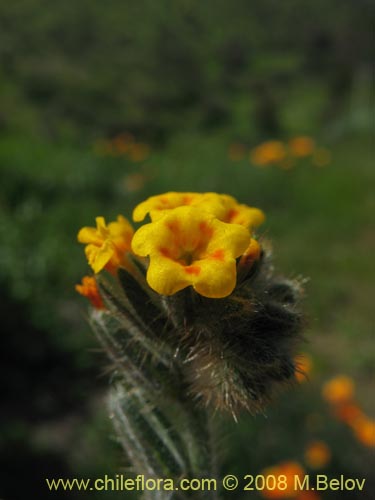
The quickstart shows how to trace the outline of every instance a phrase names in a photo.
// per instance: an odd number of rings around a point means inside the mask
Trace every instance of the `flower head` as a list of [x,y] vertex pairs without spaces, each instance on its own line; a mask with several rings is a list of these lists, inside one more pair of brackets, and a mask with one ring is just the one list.
[[129,265],[125,254],[130,250],[133,233],[133,229],[129,222],[123,216],[119,215],[116,222],[112,222],[107,225],[103,217],[96,217],[96,227],[85,227],[80,230],[78,234],[78,242],[86,244],[85,253],[89,263],[96,274],[104,268],[113,273],[120,265],[126,267]]
[[362,417],[357,419],[351,424],[351,426],[357,439],[364,445],[375,449],[375,420],[365,416]]
[[343,403],[338,405],[334,409],[334,414],[336,418],[350,425],[351,425],[359,419],[363,418],[364,414],[360,407],[359,407],[357,403],[350,401],[346,401]]
[[133,252],[138,255],[151,257],[146,279],[151,287],[160,294],[171,295],[191,285],[201,295],[212,298],[219,298],[227,296],[233,291],[236,281],[236,258],[244,252],[250,243],[250,233],[246,228],[236,224],[228,224],[219,220],[213,215],[195,206],[181,206],[166,212],[154,222],[144,225],[135,233],[132,243]]
[[334,378],[324,384],[322,392],[324,398],[329,402],[333,404],[337,404],[344,403],[351,400],[354,394],[354,385],[353,380],[349,377],[342,375]]
[[331,452],[327,444],[322,441],[315,441],[310,443],[306,449],[304,455],[306,464],[310,467],[314,469],[318,469],[326,466],[330,462],[331,458]]
[[[285,461],[262,471],[262,475],[266,478],[270,476],[278,477],[285,476],[285,481],[277,481],[275,487],[271,489],[265,488],[261,492],[264,497],[270,499],[278,499],[295,497],[296,491],[294,487],[295,481],[295,477],[298,476],[301,480],[305,473],[303,467],[298,462],[290,461]],[[268,484],[267,480],[265,484]]]
[[104,305],[98,289],[96,281],[94,277],[90,276],[84,276],[82,279],[82,284],[78,284],[74,287],[78,293],[87,298],[95,308],[99,309],[103,309]]
[[305,157],[310,155],[313,153],[315,146],[314,140],[307,136],[299,136],[293,138],[289,140],[289,149],[292,156],[299,157]]
[[271,141],[267,141],[262,143],[253,149],[251,151],[250,158],[252,162],[256,165],[263,166],[278,163],[283,160],[286,156],[286,149],[282,141],[273,140]]

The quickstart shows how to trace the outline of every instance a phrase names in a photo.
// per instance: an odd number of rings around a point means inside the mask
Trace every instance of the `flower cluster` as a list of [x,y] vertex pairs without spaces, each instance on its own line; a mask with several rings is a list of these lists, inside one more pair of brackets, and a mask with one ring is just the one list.
[[282,499],[305,500],[320,500],[320,496],[313,491],[309,490],[296,490],[294,486],[297,477],[300,482],[302,482],[305,475],[305,471],[303,467],[300,463],[293,461],[285,461],[263,470],[262,475],[265,479],[265,488],[260,492],[263,497],[269,499]]
[[287,150],[283,142],[277,140],[273,140],[262,143],[256,147],[251,151],[251,160],[255,165],[264,166],[272,164],[276,164],[280,162],[286,158],[287,154]]
[[305,461],[308,466],[312,469],[319,469],[324,467],[330,462],[331,458],[331,451],[327,444],[323,441],[317,440],[312,442],[306,447],[304,455]]
[[264,142],[252,149],[250,155],[250,159],[254,165],[263,167],[270,165],[275,165],[286,170],[290,169],[297,164],[298,160],[306,158],[311,158],[312,162],[315,166],[322,167],[327,165],[330,161],[331,154],[326,148],[318,147],[313,138],[306,136],[296,136],[285,142],[275,140]]
[[375,448],[375,420],[366,415],[358,405],[355,400],[355,385],[352,379],[344,375],[340,375],[326,382],[322,390],[323,396],[330,405],[334,416],[349,426],[352,430],[357,440],[365,446]]
[[[306,136],[298,136],[290,138],[287,142],[279,140],[270,140],[262,142],[250,150],[249,155],[249,159],[252,164],[259,167],[265,167],[274,165],[286,170],[293,168],[301,159],[310,158],[313,164],[318,167],[323,167],[329,164],[331,159],[331,154],[326,148],[317,146],[313,138]],[[240,161],[244,159],[247,153],[246,145],[239,143],[234,143],[229,146],[228,153],[228,158],[232,161]]]
[[114,274],[118,267],[124,267],[131,271],[131,265],[128,258],[128,252],[140,257],[150,257],[147,273],[147,282],[152,289],[162,295],[171,295],[191,285],[197,293],[209,298],[221,298],[230,295],[235,288],[237,277],[237,259],[246,260],[247,267],[260,257],[260,246],[252,236],[254,228],[264,222],[264,215],[261,210],[239,203],[232,196],[213,193],[187,193],[169,192],[162,195],[153,196],[141,203],[134,209],[133,218],[135,222],[142,222],[148,214],[152,221],[142,226],[134,233],[132,226],[124,217],[118,216],[117,222],[112,222],[107,225],[103,217],[96,217],[96,227],[83,227],[78,234],[78,241],[86,245],[85,252],[89,263],[95,273],[105,269]]

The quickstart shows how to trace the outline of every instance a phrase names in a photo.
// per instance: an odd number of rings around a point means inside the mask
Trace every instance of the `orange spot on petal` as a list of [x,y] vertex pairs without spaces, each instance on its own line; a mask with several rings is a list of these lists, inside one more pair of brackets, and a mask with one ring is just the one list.
[[232,209],[230,210],[229,211],[227,217],[227,221],[229,222],[233,220],[238,214],[239,213],[238,210]]
[[224,253],[225,255],[224,249],[216,249],[211,255],[212,258],[216,260],[223,261],[224,259]]
[[172,232],[174,233],[178,231],[179,229],[179,225],[177,221],[171,221],[166,223],[166,227]]
[[170,258],[170,253],[168,249],[163,247],[159,249],[160,253],[165,257]]
[[200,274],[201,268],[198,266],[195,265],[185,266],[185,271],[187,274],[194,275],[198,276]]
[[182,204],[185,205],[190,205],[193,200],[193,198],[194,197],[190,196],[187,195],[182,197]]
[[199,229],[201,233],[202,233],[206,236],[211,237],[213,233],[213,231],[211,227],[205,222],[201,222],[199,225]]

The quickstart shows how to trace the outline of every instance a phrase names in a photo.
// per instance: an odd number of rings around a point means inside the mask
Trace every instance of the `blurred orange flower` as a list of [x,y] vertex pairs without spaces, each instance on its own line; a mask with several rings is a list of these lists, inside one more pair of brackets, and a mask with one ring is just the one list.
[[91,276],[84,276],[82,279],[82,284],[76,284],[75,288],[77,292],[88,299],[95,308],[100,309],[104,309],[104,305],[99,293],[97,283],[95,278]]
[[[302,480],[305,473],[304,469],[298,462],[290,461],[286,461],[265,469],[261,472],[265,477],[270,476],[276,476],[276,484],[274,489],[265,489],[260,492],[265,498],[271,499],[294,498],[297,493],[295,489],[294,490],[295,476],[297,476]],[[283,479],[281,476],[285,476],[285,482]],[[267,484],[267,478],[266,480],[266,486]]]
[[315,143],[313,139],[307,136],[301,136],[290,139],[288,144],[291,155],[297,157],[305,157],[310,155],[314,152]]
[[115,137],[113,141],[116,142],[123,144],[131,144],[135,142],[135,139],[134,135],[128,132],[121,132]]
[[275,141],[270,141],[264,142],[259,145],[251,150],[250,155],[250,159],[255,165],[262,166],[278,163],[284,159],[286,155],[286,149],[284,145],[281,141],[273,140]]
[[335,377],[323,385],[322,394],[324,398],[329,402],[333,404],[345,403],[351,400],[354,394],[354,383],[352,379],[347,376],[341,375],[336,377]]
[[348,424],[352,424],[359,418],[363,417],[364,414],[357,404],[353,402],[346,402],[339,405],[335,408],[335,416],[340,420]]
[[370,447],[375,447],[375,420],[372,419],[366,416],[363,416],[356,419],[350,424],[354,432],[357,439],[364,445]]
[[132,143],[122,134],[121,134],[117,136],[112,140],[112,145],[117,154],[121,155],[126,154],[129,152],[130,147]]
[[306,464],[311,468],[316,469],[321,468],[325,466],[330,462],[331,458],[331,452],[328,446],[322,441],[314,441],[308,445],[305,451],[304,455]]

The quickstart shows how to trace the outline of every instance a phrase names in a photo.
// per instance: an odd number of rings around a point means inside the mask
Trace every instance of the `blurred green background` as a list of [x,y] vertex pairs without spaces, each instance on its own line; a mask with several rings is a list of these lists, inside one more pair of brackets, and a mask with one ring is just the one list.
[[[75,293],[74,286],[88,270],[82,249],[75,240],[80,226],[92,225],[97,214],[112,220],[120,213],[130,217],[133,206],[148,196],[170,190],[224,192],[265,211],[268,218],[259,233],[272,241],[277,269],[288,276],[307,277],[305,307],[310,321],[303,350],[314,360],[308,382],[280,395],[264,416],[241,415],[239,425],[224,417],[222,474],[254,474],[285,459],[303,462],[306,445],[316,439],[325,441],[333,456],[323,473],[367,478],[366,492],[323,492],[321,499],[373,498],[372,450],[358,440],[347,425],[333,417],[321,394],[322,383],[341,372],[352,378],[356,386],[356,401],[366,414],[374,415],[373,283],[375,270],[372,260],[375,239],[370,227],[374,212],[373,96],[371,76],[371,2],[367,0],[297,0],[177,1],[123,0],[60,2],[41,0],[21,0],[0,3],[0,201],[1,369],[0,499],[7,500],[87,497],[83,492],[48,492],[44,477],[99,477],[123,472],[126,463],[113,437],[104,402],[108,384],[107,363],[86,323],[86,301]],[[312,137],[328,158],[323,167],[310,156],[297,160],[292,167],[274,165],[262,169],[249,161],[249,150],[270,138],[285,141],[300,135]],[[87,498],[124,498],[124,493],[89,493]],[[249,498],[238,490],[227,494],[227,498]]]

